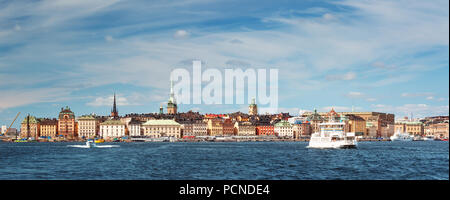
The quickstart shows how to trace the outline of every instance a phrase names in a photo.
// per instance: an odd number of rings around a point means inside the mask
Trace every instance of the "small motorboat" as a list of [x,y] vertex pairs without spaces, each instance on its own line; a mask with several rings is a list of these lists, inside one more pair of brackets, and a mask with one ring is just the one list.
[[98,148],[106,148],[117,147],[121,147],[118,145],[97,145],[93,142],[88,140],[89,141],[86,141],[85,145],[67,145],[70,147],[85,148],[89,148],[93,147]]

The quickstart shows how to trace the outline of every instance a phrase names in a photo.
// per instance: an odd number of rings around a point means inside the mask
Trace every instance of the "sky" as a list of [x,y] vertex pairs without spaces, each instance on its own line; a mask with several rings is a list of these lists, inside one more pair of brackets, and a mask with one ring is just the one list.
[[[158,112],[161,104],[166,104],[169,97],[170,73],[175,68],[192,69],[192,60],[202,60],[203,69],[213,68],[217,69],[238,68],[246,69],[275,68],[279,70],[278,106],[280,111],[296,115],[301,110],[329,111],[332,107],[337,111],[371,111],[393,113],[399,118],[405,116],[422,117],[449,114],[449,4],[448,0],[422,1],[418,0],[374,1],[349,0],[333,1],[268,1],[262,0],[239,1],[235,0],[217,1],[195,0],[179,1],[157,0],[153,1],[135,0],[128,1],[112,0],[82,0],[0,1],[0,125],[9,125],[18,112],[22,113],[13,127],[17,127],[27,114],[39,117],[56,118],[62,106],[69,106],[76,116],[88,114],[109,115],[112,104],[112,96],[116,92],[119,114]],[[222,105],[182,104],[178,107],[179,112],[196,111],[203,113],[247,112],[249,105],[245,104]]]

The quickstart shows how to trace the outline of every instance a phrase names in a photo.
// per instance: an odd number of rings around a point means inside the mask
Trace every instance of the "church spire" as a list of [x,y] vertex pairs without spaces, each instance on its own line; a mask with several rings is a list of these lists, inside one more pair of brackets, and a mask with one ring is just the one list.
[[114,91],[114,93],[113,108],[111,112],[111,116],[114,118],[118,117],[118,113],[116,105],[116,96]]

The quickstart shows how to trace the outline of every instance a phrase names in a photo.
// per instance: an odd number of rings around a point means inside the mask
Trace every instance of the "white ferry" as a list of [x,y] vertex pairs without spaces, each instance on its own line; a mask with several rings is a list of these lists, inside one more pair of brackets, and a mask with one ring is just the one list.
[[398,131],[394,133],[395,134],[390,137],[391,142],[392,141],[413,141],[413,138],[415,138],[408,133],[403,133]]
[[351,132],[345,132],[345,122],[328,122],[319,124],[320,132],[313,133],[311,136],[308,148],[356,148],[357,144],[355,133]]

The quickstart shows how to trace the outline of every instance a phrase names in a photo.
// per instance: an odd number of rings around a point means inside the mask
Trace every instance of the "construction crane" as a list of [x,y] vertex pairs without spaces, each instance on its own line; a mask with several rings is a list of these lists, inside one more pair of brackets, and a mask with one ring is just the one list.
[[6,136],[9,130],[12,126],[13,124],[16,120],[20,113],[21,112],[19,112],[14,119],[10,125],[6,130],[5,135]]

